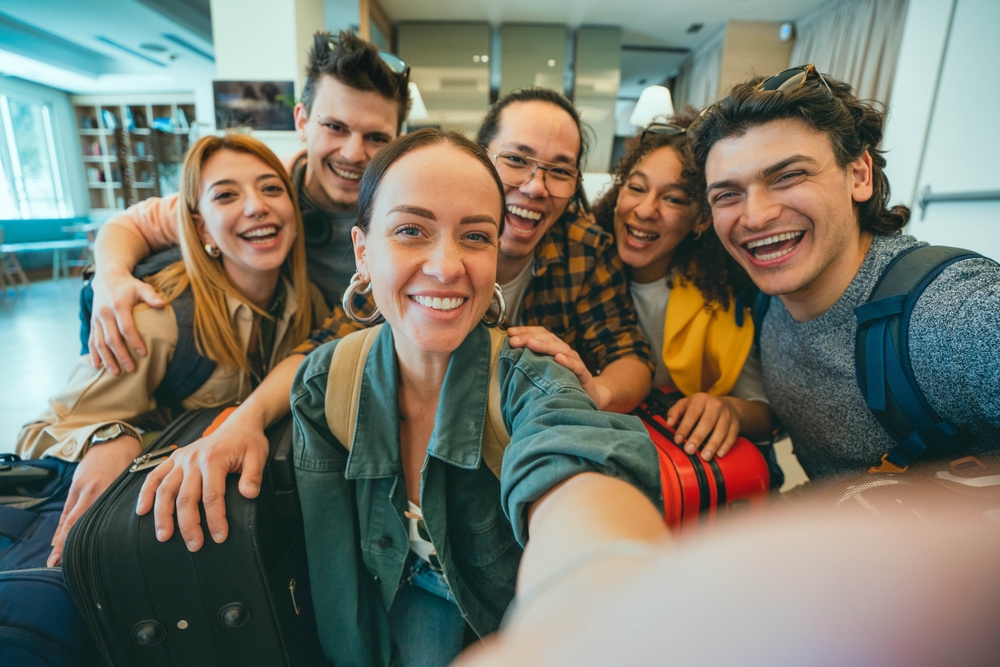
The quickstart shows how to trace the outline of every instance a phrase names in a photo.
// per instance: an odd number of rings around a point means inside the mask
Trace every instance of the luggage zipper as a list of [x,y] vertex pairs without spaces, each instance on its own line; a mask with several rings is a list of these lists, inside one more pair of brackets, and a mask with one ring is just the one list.
[[179,448],[175,443],[167,446],[141,455],[134,460],[132,465],[128,472],[132,473],[156,467],[165,461],[173,451]]
[[295,592],[297,584],[296,580],[292,578],[289,583],[289,588],[291,596],[291,599],[296,616],[300,615],[301,609],[296,600],[295,596]]

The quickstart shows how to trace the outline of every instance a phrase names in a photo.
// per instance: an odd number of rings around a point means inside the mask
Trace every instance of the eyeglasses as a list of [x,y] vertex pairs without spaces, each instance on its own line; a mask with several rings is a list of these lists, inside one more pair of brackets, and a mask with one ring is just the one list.
[[686,129],[677,125],[666,123],[651,123],[644,128],[640,136],[640,144],[650,135],[660,134],[670,136],[678,135],[686,133]]
[[550,195],[555,198],[571,198],[577,190],[580,173],[577,169],[556,163],[547,162],[512,152],[505,152],[498,154],[489,154],[493,159],[502,182],[506,185],[513,187],[520,187],[530,182],[538,170],[542,171],[543,184]]
[[811,63],[803,66],[787,69],[763,80],[756,86],[755,91],[763,91],[784,92],[801,88],[814,75],[832,94],[832,90],[827,82],[815,65]]

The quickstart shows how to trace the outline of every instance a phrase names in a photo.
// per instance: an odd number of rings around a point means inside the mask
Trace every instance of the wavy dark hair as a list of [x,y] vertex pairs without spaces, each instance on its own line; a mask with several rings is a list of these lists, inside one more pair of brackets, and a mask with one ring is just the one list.
[[[499,131],[501,113],[506,107],[516,103],[541,102],[551,104],[565,111],[572,119],[577,127],[580,139],[580,147],[575,166],[578,170],[584,162],[589,149],[589,127],[583,123],[578,110],[566,96],[552,89],[535,86],[518,89],[507,93],[490,106],[477,134],[476,142],[485,150]],[[581,180],[576,191],[568,204],[568,209],[577,212],[589,212],[589,205],[586,199]]]
[[372,91],[398,104],[397,133],[401,130],[409,111],[411,102],[409,94],[407,77],[392,71],[380,57],[378,48],[351,32],[341,31],[335,39],[327,30],[315,33],[313,46],[309,54],[305,83],[303,87],[302,98],[307,114],[311,114],[316,86],[323,75],[331,76],[347,86],[362,91]]
[[[679,277],[695,285],[704,294],[707,309],[728,309],[730,302],[749,282],[748,275],[723,247],[713,228],[709,226],[700,237],[690,234],[681,242],[674,252],[668,272],[671,282]],[[698,207],[697,214],[702,222],[711,215],[705,203],[704,180],[698,169],[686,134],[650,134],[640,140],[639,136],[631,140],[624,155],[613,171],[611,187],[593,207],[594,216],[601,227],[615,236],[614,219],[619,192],[639,162],[655,151],[665,147],[672,149],[682,165],[682,186],[689,197]],[[680,127],[688,128],[697,116],[697,112],[689,108],[682,113],[669,118],[669,122]]]
[[911,216],[908,207],[900,205],[889,208],[890,188],[885,172],[886,159],[878,146],[882,138],[886,112],[880,103],[858,100],[849,84],[824,75],[830,90],[819,81],[783,92],[754,90],[763,78],[757,78],[735,85],[726,97],[711,106],[691,128],[689,133],[697,168],[703,172],[711,148],[718,142],[730,137],[743,135],[753,127],[781,119],[798,119],[829,137],[837,164],[843,168],[869,151],[873,167],[873,193],[867,201],[856,204],[860,229],[878,235],[893,235],[905,226]]
[[388,170],[401,158],[417,149],[438,144],[447,144],[455,147],[480,161],[496,185],[500,196],[500,208],[498,212],[498,237],[503,234],[505,214],[505,190],[493,163],[485,150],[461,134],[451,131],[444,131],[432,128],[425,128],[397,138],[376,154],[364,171],[359,187],[359,193],[357,201],[357,226],[367,234],[371,223],[371,217],[380,184]]

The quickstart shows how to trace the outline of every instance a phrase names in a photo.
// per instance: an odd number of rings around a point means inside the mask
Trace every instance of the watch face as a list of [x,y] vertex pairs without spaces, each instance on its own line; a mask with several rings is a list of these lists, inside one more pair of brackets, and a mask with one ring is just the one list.
[[110,424],[99,429],[94,433],[97,439],[105,440],[111,437],[121,434],[123,430],[119,424]]

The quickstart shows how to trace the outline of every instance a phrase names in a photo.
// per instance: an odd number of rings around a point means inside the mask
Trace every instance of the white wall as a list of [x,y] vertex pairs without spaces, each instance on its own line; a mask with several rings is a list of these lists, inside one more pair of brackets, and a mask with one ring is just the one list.
[[910,0],[883,147],[887,149],[888,173],[895,203],[904,203],[914,210],[906,232],[931,243],[970,248],[1000,261],[1000,202],[930,203],[923,221],[917,202],[920,193],[927,185],[935,193],[1000,190],[1000,29],[1000,4],[995,0]]
[[83,167],[82,154],[77,136],[69,95],[62,91],[19,79],[0,76],[0,94],[5,94],[12,98],[30,102],[51,104],[53,111],[53,128],[57,154],[63,162],[64,171],[63,190],[71,204],[74,216],[85,216],[89,210],[89,202]]

